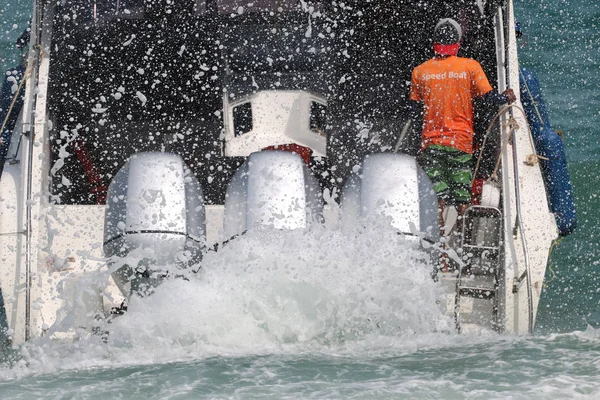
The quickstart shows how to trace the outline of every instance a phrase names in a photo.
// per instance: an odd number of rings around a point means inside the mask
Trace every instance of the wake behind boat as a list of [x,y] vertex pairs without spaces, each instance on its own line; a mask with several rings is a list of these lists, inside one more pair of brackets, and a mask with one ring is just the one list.
[[[455,16],[465,27],[464,55],[479,60],[499,91],[534,80],[519,69],[512,1],[402,4],[310,1],[244,2],[235,1],[117,2],[67,0],[63,3],[36,1],[33,17],[24,106],[13,132],[0,184],[0,249],[3,261],[0,279],[8,336],[14,345],[39,336],[71,337],[80,327],[91,331],[95,319],[108,315],[133,294],[146,295],[167,276],[183,276],[202,267],[202,257],[213,245],[265,225],[276,229],[307,229],[324,221],[324,198],[340,201],[340,218],[351,221],[387,217],[392,227],[412,240],[431,257],[431,268],[447,293],[446,312],[455,318],[457,329],[480,328],[524,334],[532,331],[552,241],[574,230],[575,218],[564,154],[544,112],[539,112],[541,100],[537,84],[521,85],[523,102],[502,110],[480,111],[480,136],[489,138],[479,151],[483,154],[479,175],[482,191],[466,214],[462,233],[444,238],[455,265],[448,272],[436,269],[441,249],[436,200],[431,183],[417,162],[413,135],[407,134],[409,81],[412,68],[429,57],[431,30],[440,17]],[[97,271],[112,271],[106,282],[89,283],[88,275]],[[80,311],[72,318],[63,318],[64,306],[77,303]]]

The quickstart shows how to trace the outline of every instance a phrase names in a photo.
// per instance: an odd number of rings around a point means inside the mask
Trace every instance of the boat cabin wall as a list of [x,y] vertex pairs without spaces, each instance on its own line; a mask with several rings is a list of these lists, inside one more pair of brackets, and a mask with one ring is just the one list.
[[[483,14],[475,1],[390,2],[381,0],[336,2],[322,1],[264,1],[196,0],[171,2],[132,0],[117,2],[108,1],[66,0],[55,7],[52,31],[53,39],[49,78],[48,107],[55,126],[52,137],[52,163],[61,157],[60,147],[71,140],[64,168],[53,179],[52,192],[63,204],[102,204],[110,180],[132,154],[145,151],[173,152],[181,156],[199,179],[207,204],[223,204],[226,186],[244,157],[223,157],[225,130],[223,96],[233,103],[263,91],[302,91],[326,100],[327,167],[329,174],[317,174],[322,186],[340,187],[352,170],[367,154],[393,148],[407,116],[407,103],[412,69],[432,56],[431,31],[440,17],[455,17],[462,25],[465,33],[460,55],[475,58],[481,62],[491,82],[496,82],[492,3],[487,1]],[[418,143],[420,121],[415,121],[416,129],[408,143]],[[60,186],[63,176],[73,183],[68,187]],[[406,145],[402,150],[415,153],[417,147]],[[320,153],[319,144],[310,144],[314,153]],[[75,144],[85,151],[73,152]]]

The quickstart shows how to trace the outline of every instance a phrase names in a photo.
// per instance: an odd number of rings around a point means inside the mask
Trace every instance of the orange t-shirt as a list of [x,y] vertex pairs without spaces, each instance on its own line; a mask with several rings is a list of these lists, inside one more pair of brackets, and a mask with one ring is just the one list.
[[493,90],[480,64],[472,59],[451,56],[443,59],[434,58],[418,66],[413,70],[411,85],[410,99],[424,102],[423,140],[422,145],[423,149],[432,144],[447,146],[469,153],[473,153],[473,98],[483,95]]

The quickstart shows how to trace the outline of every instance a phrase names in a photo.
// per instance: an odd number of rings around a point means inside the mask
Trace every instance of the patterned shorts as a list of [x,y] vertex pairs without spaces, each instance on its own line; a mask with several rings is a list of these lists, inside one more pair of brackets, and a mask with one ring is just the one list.
[[431,180],[435,191],[440,199],[451,205],[468,204],[471,199],[471,188],[473,177],[472,155],[450,147],[438,145],[430,145],[423,151],[421,160],[423,168]]

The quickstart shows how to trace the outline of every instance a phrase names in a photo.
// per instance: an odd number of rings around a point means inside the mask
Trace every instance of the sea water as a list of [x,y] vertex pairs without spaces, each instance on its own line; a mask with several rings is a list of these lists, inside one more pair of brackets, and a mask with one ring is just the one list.
[[[131,311],[105,327],[109,334],[102,337],[81,335],[80,341],[58,342],[39,338],[7,355],[0,367],[0,399],[82,399],[307,398],[493,398],[600,398],[600,312],[599,247],[600,131],[600,8],[595,0],[517,1],[517,17],[526,35],[519,52],[522,64],[538,73],[555,129],[563,129],[579,219],[579,231],[559,243],[552,253],[534,335],[523,337],[482,332],[458,335],[451,330],[452,323],[436,306],[440,294],[417,250],[382,226],[355,227],[348,232],[332,224],[308,231],[286,232],[259,231],[246,234],[206,257],[202,271],[188,281],[176,280],[166,282],[149,298],[132,300]],[[15,64],[16,56],[8,47],[26,26],[31,2],[19,0],[0,6],[0,54],[6,68]]]
[[524,337],[483,332],[455,335],[452,318],[443,314],[438,304],[443,300],[441,289],[431,278],[431,269],[424,263],[422,251],[382,223],[345,229],[326,225],[303,231],[255,230],[231,241],[217,253],[211,252],[204,258],[202,270],[187,280],[175,279],[165,282],[148,298],[133,297],[129,312],[101,328],[107,332],[100,336],[81,335],[77,341],[35,340],[16,350],[0,370],[0,395],[4,398],[158,398],[368,398],[489,397],[526,396],[531,398],[566,397],[600,394],[600,331],[590,328],[583,332]]

